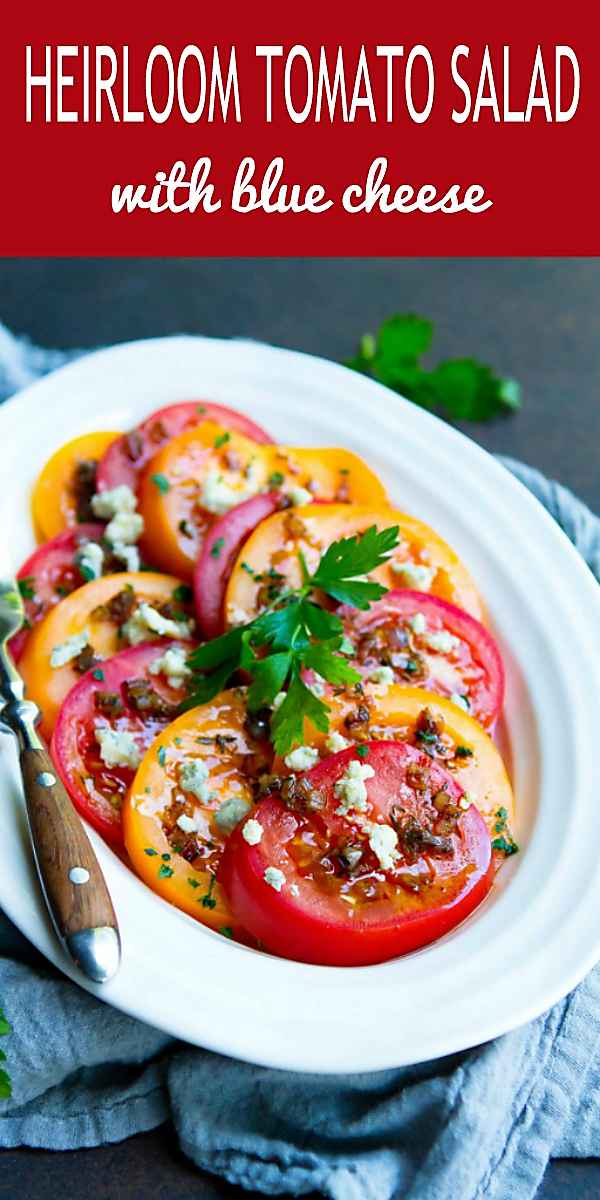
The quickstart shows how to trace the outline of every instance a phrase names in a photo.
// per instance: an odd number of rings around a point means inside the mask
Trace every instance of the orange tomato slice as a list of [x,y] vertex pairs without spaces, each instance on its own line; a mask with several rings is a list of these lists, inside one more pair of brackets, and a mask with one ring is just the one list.
[[65,529],[78,524],[76,495],[74,489],[74,478],[77,465],[83,462],[98,462],[110,444],[122,435],[117,432],[101,431],[82,435],[61,446],[47,461],[34,484],[31,500],[34,528],[39,541],[48,540]]
[[[335,730],[350,740],[397,740],[414,744],[423,749],[425,744],[416,737],[416,723],[424,708],[443,719],[442,743],[450,752],[441,762],[453,772],[480,812],[489,828],[492,839],[502,833],[494,827],[498,824],[497,810],[505,810],[503,819],[509,828],[514,820],[514,799],[511,785],[501,754],[491,738],[475,720],[450,700],[418,688],[408,688],[392,685],[385,689],[376,685],[364,684],[364,697],[348,692],[338,696],[326,696],[330,709],[330,733]],[[329,734],[320,732],[307,722],[305,728],[305,743],[326,753],[325,742]],[[367,700],[371,708],[371,719],[368,725],[351,724],[359,706]],[[273,769],[276,773],[281,764],[276,760]],[[454,754],[457,746],[461,748],[458,755]]]
[[320,500],[386,504],[386,491],[379,479],[357,455],[342,449],[291,448],[271,445],[259,445],[237,432],[227,431],[213,422],[207,422],[174,438],[154,456],[142,480],[139,496],[139,508],[146,522],[142,546],[147,558],[163,569],[190,579],[206,532],[215,517],[260,491],[280,491],[284,493],[299,487],[313,493]]
[[[119,639],[118,624],[106,614],[105,607],[117,594],[127,588],[133,588],[137,600],[144,600],[153,606],[165,604],[173,598],[173,594],[182,584],[177,578],[152,572],[128,573],[124,572],[100,578],[82,586],[59,602],[31,631],[19,664],[19,669],[25,683],[27,697],[35,702],[42,712],[41,732],[48,740],[52,734],[60,706],[67,693],[80,677],[71,663],[55,668],[50,665],[52,649],[87,629],[89,643],[99,658],[109,658],[123,648],[123,642]],[[147,640],[155,640],[150,633]]]
[[[225,598],[225,618],[231,625],[254,619],[265,600],[272,601],[274,586],[297,587],[302,583],[298,551],[303,553],[309,570],[315,569],[324,550],[334,541],[360,533],[374,525],[381,529],[398,525],[400,543],[388,562],[371,573],[371,577],[390,589],[405,586],[433,594],[463,609],[478,620],[483,620],[482,603],[469,572],[453,550],[426,524],[402,512],[377,504],[371,506],[331,504],[321,506],[313,504],[279,512],[262,521],[247,540],[230,576]],[[415,581],[415,568],[418,580],[420,570],[426,574],[420,585]],[[402,575],[402,564],[407,564],[410,574]]]
[[[231,914],[222,888],[215,880],[226,836],[215,820],[215,814],[223,802],[234,797],[249,805],[254,804],[249,772],[260,773],[268,763],[268,747],[255,741],[245,729],[246,710],[243,690],[231,689],[221,693],[212,702],[186,712],[165,729],[154,742],[139,767],[122,811],[125,844],[133,868],[143,881],[163,898],[201,922],[223,932],[233,933]],[[183,763],[202,763],[207,769],[208,799],[202,801],[182,787],[180,772]],[[197,826],[194,831],[182,831],[176,820],[184,814]]]

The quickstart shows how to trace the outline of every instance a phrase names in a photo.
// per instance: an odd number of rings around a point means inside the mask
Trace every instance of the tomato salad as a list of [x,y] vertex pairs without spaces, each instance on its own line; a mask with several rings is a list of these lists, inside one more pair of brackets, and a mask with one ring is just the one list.
[[39,546],[17,572],[27,620],[11,645],[58,771],[77,810],[159,896],[222,935],[278,955],[321,965],[364,966],[417,950],[451,930],[483,901],[504,861],[516,852],[512,787],[494,734],[504,701],[502,654],[485,622],[485,607],[467,567],[441,537],[422,521],[395,508],[373,469],[348,449],[282,446],[248,415],[213,401],[185,401],[154,411],[131,431],[85,433],[59,448],[44,466],[32,491],[32,515]]

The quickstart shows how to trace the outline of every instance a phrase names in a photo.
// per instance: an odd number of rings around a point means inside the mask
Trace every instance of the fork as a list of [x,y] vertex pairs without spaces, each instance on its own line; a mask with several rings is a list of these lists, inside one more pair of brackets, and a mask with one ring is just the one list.
[[32,701],[25,699],[23,682],[10,656],[7,642],[24,624],[24,609],[17,583],[13,580],[0,580],[0,731],[13,733],[18,741],[21,772],[31,843],[42,890],[60,943],[67,954],[84,975],[98,983],[105,983],[115,975],[120,965],[121,947],[118,924],[105,880],[89,839],[54,768],[51,758],[36,732],[39,710]]

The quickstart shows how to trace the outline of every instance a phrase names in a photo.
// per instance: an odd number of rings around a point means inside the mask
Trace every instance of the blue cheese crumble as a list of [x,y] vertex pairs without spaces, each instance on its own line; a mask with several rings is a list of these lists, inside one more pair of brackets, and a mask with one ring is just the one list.
[[227,799],[221,804],[215,815],[215,822],[220,831],[227,834],[231,833],[236,826],[251,810],[251,804],[241,796],[235,796]]
[[144,529],[144,519],[140,513],[127,511],[117,513],[108,524],[105,531],[105,538],[113,545],[117,545],[122,548],[138,541]]
[[336,811],[337,815],[347,816],[351,811],[365,812],[367,808],[367,794],[366,781],[375,775],[374,769],[368,764],[356,760],[352,760],[347,766],[343,775],[334,785],[334,793],[340,803]]
[[67,664],[76,659],[89,643],[89,631],[85,629],[80,633],[69,637],[65,641],[54,646],[51,652],[50,659],[50,665],[53,669],[57,669]]
[[398,835],[390,825],[372,823],[368,827],[368,838],[370,847],[376,856],[382,869],[388,871],[393,869],[399,857],[398,847]]
[[135,612],[121,627],[122,636],[130,645],[136,645],[148,640],[150,635],[154,634],[161,637],[186,639],[190,637],[191,629],[190,623],[186,621],[179,622],[164,617],[154,608],[146,602],[142,601]]
[[276,891],[280,893],[286,881],[284,873],[276,867],[269,866],[264,873],[264,881]]
[[334,731],[326,738],[325,745],[327,750],[331,753],[337,753],[351,746],[353,743],[338,732]]
[[407,586],[412,587],[424,592],[428,592],[436,574],[436,569],[419,564],[404,561],[404,562],[392,561],[390,565],[392,572],[400,577]]
[[100,748],[100,756],[104,764],[109,768],[121,766],[137,769],[143,758],[143,753],[138,746],[132,733],[128,731],[121,731],[115,730],[108,726],[101,726],[95,728],[95,736]]
[[386,689],[393,683],[395,678],[393,668],[383,665],[378,667],[369,674],[369,681],[375,684],[380,685]]
[[155,659],[149,666],[149,674],[154,675],[163,674],[166,678],[169,686],[175,689],[180,688],[185,680],[191,675],[191,671],[187,664],[187,656],[185,650],[181,647],[169,647],[163,654]]
[[460,639],[445,630],[440,630],[429,633],[426,640],[428,647],[442,654],[448,654],[455,650],[460,644]]
[[179,764],[178,773],[179,784],[183,790],[196,796],[201,802],[206,803],[215,797],[210,790],[208,782],[209,776],[209,770],[205,762],[200,759],[186,760]]
[[258,487],[253,478],[253,473],[250,466],[247,470],[247,482],[241,486],[234,487],[227,483],[218,469],[207,472],[200,494],[198,502],[202,508],[216,515],[223,515],[235,506],[257,494]]
[[242,829],[242,835],[244,839],[249,845],[254,846],[259,844],[263,836],[264,828],[257,819],[249,818],[245,823]]
[[137,499],[131,488],[127,485],[120,485],[112,489],[97,493],[92,497],[91,506],[95,516],[104,520],[109,520],[121,513],[134,513],[137,506]]
[[316,748],[303,745],[298,747],[285,756],[284,762],[290,769],[299,771],[308,770],[315,766],[319,759],[319,752]]
[[102,574],[104,559],[104,550],[100,544],[92,541],[89,541],[78,548],[75,555],[75,562],[81,573],[86,581],[91,581],[99,578]]

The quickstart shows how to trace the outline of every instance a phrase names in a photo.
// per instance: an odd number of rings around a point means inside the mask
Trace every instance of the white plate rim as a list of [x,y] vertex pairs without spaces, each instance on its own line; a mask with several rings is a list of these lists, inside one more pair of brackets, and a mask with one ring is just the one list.
[[[600,591],[588,569],[557,525],[523,486],[474,442],[378,385],[326,360],[257,343],[189,337],[168,337],[125,343],[84,356],[30,386],[0,408],[0,430],[15,446],[14,462],[31,461],[31,444],[47,447],[88,428],[124,426],[160,403],[191,397],[201,379],[204,395],[245,408],[258,420],[296,428],[309,441],[313,430],[332,429],[340,442],[374,457],[384,444],[406,489],[420,500],[412,509],[418,517],[442,502],[432,494],[442,476],[446,490],[437,525],[451,542],[466,547],[495,585],[486,594],[495,628],[504,635],[509,614],[514,637],[504,641],[510,652],[517,640],[525,677],[514,671],[513,690],[526,715],[508,722],[518,744],[519,724],[530,720],[531,757],[519,750],[524,786],[536,791],[523,831],[523,853],[508,868],[493,900],[450,937],[418,955],[379,967],[348,971],[309,967],[253,953],[200,930],[201,968],[214,982],[190,984],[189,971],[177,966],[182,946],[190,947],[199,927],[147,891],[94,835],[93,839],[121,915],[125,953],[122,973],[103,989],[90,985],[88,989],[115,1006],[186,1041],[262,1065],[324,1073],[382,1069],[433,1058],[483,1042],[535,1017],[568,992],[600,957],[600,935],[595,918],[600,898],[600,869],[582,835],[593,819],[594,768],[584,750],[592,744],[594,703],[600,684],[600,669],[588,656],[600,615]],[[82,984],[56,945],[32,876],[21,807],[8,801],[0,812],[0,828],[14,870],[0,874],[0,903],[17,926],[54,964]],[[25,480],[17,465],[13,488],[1,499],[0,512],[24,536],[14,513],[14,495],[23,495]],[[14,761],[2,745],[0,778],[16,790]],[[438,997],[444,996],[448,1020],[435,1025],[432,1019]],[[562,811],[557,803],[568,785],[571,805]],[[153,925],[153,938],[142,930],[141,912]],[[485,541],[480,527],[488,519],[493,546]],[[154,962],[156,936],[167,959]],[[489,939],[502,957],[502,971],[494,961]],[[394,437],[410,455],[389,450]],[[415,457],[432,478],[422,482]],[[232,986],[242,972],[244,996]],[[166,939],[176,943],[169,955]]]

